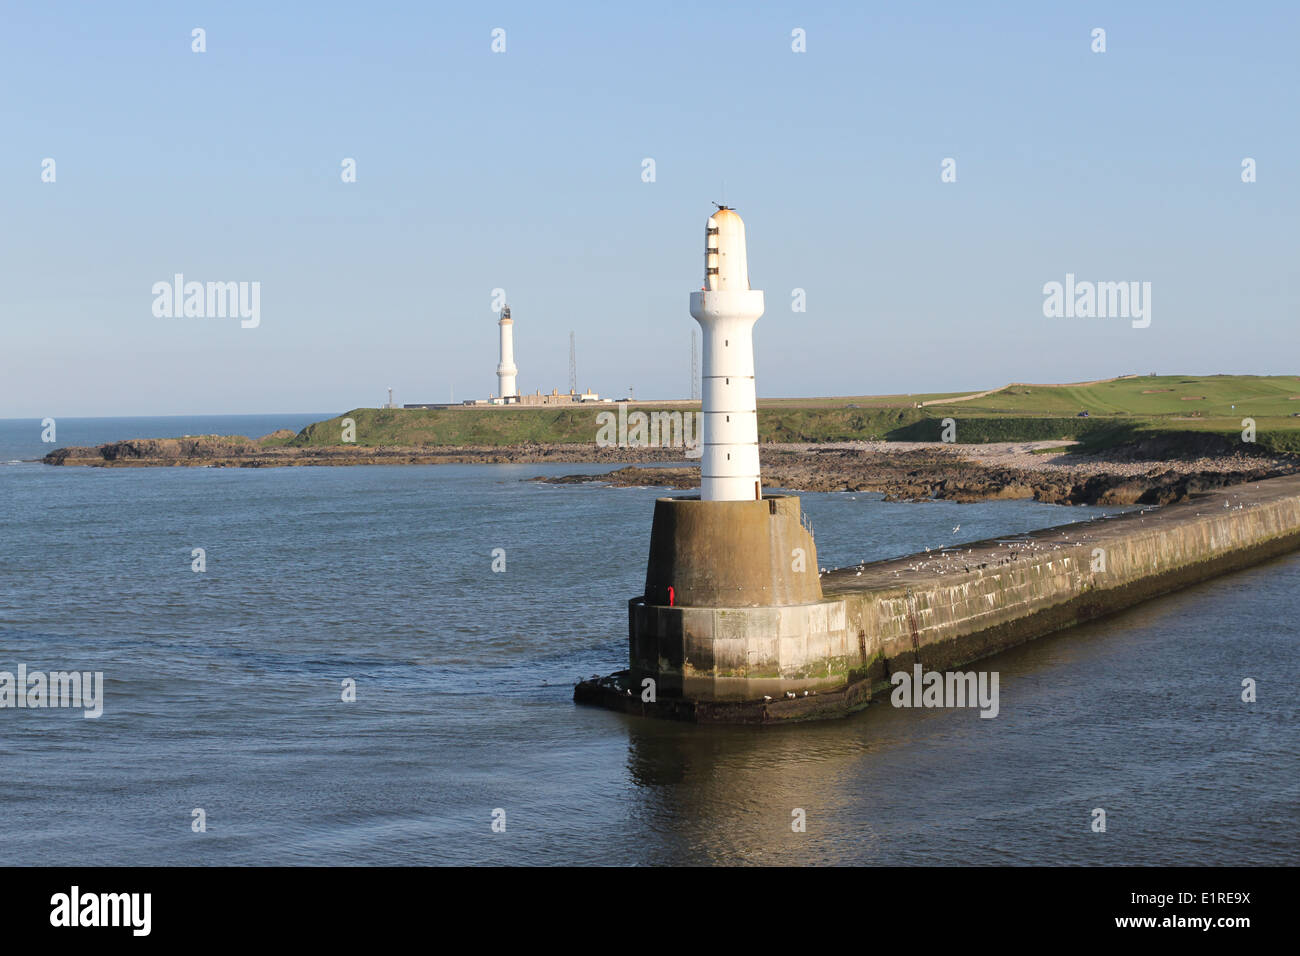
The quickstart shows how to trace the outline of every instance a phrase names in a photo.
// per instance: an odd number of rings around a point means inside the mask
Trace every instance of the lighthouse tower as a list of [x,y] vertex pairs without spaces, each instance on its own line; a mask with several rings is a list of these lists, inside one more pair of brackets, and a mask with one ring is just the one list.
[[[797,496],[763,492],[759,470],[752,328],[764,311],[764,292],[749,288],[744,224],[734,210],[720,206],[707,221],[704,288],[691,295],[690,310],[704,332],[702,493],[660,498],[655,501],[644,590],[629,601],[629,669],[602,681],[583,682],[575,690],[575,700],[599,702],[623,710],[711,721],[726,712],[761,721],[775,700],[804,714],[822,705],[813,692],[844,688],[857,639],[850,641],[844,599],[823,596],[815,541]],[[647,701],[642,692],[653,686],[658,697]]]
[[690,312],[703,328],[704,350],[702,382],[703,452],[701,463],[701,499],[705,501],[750,501],[763,499],[759,464],[752,328],[764,311],[764,293],[749,286],[744,222],[731,208],[721,205],[706,223],[705,276],[701,291],[690,294]]
[[502,400],[518,399],[518,392],[516,382],[517,368],[514,361],[513,348],[513,324],[509,307],[504,306],[499,323],[500,331],[500,360],[496,371],[499,379],[499,393]]

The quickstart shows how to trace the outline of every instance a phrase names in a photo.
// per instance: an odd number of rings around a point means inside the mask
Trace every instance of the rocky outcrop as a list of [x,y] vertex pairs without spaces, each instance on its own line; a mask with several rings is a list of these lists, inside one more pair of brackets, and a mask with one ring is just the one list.
[[[984,445],[888,442],[762,445],[760,455],[765,487],[813,492],[878,492],[893,500],[946,500],[1033,499],[1047,503],[1120,505],[1173,503],[1199,492],[1296,472],[1300,467],[1295,457],[1251,451],[1212,435],[1147,440],[1110,449],[1099,455],[1071,454],[1068,448],[1042,448],[1033,442]],[[260,467],[470,463],[593,463],[626,466],[607,474],[566,476],[538,479],[553,483],[603,482],[619,486],[643,485],[682,489],[699,487],[699,463],[683,464],[682,449],[599,447],[592,443],[558,444],[526,443],[508,446],[443,446],[285,445],[291,434],[283,430],[256,440],[238,436],[189,436],[171,439],[132,439],[90,448],[62,448],[45,455],[46,464],[109,467]]]
[[[889,500],[919,500],[940,499],[967,502],[996,499],[1031,499],[1055,504],[1162,505],[1183,500],[1193,494],[1244,482],[1280,476],[1300,470],[1295,462],[1282,457],[1226,456],[1214,459],[1146,461],[1137,466],[1127,451],[1120,462],[1109,457],[1070,456],[1074,461],[1064,468],[989,466],[946,450],[904,451],[789,451],[765,447],[760,455],[765,487],[817,492],[881,492]],[[604,475],[578,475],[537,479],[553,483],[602,482],[618,486],[660,486],[685,490],[699,486],[699,468],[653,468],[630,466]]]
[[92,447],[66,447],[50,452],[41,460],[50,465],[113,467],[270,467],[366,465],[370,464],[529,463],[603,463],[680,461],[680,449],[603,448],[590,444],[552,445],[529,443],[511,446],[386,446],[339,445],[294,447],[279,444],[286,433],[281,431],[256,440],[243,437],[207,436],[172,439],[133,439]]

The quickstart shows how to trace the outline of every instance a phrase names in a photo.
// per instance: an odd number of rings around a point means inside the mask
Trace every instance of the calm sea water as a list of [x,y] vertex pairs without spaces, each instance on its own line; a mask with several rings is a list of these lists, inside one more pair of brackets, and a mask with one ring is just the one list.
[[[1300,557],[1288,557],[1003,654],[979,666],[1000,672],[1001,715],[874,706],[850,719],[791,727],[706,729],[615,715],[571,703],[574,679],[626,666],[626,599],[641,591],[655,489],[539,485],[531,475],[600,471],[596,466],[442,466],[262,469],[90,469],[0,464],[0,669],[103,671],[105,710],[97,721],[70,710],[0,710],[0,864],[400,864],[1017,863],[1143,864],[1296,863],[1300,797],[1297,715]],[[871,495],[808,494],[803,499],[827,567],[1097,516],[1104,511],[1021,502],[888,504]],[[59,445],[213,431],[259,434],[324,416],[264,416],[257,419],[60,422]],[[3,461],[40,456],[39,422],[0,422]],[[1242,677],[1259,681],[1258,703],[1239,702]],[[1106,808],[1108,832],[1090,832],[1091,808]],[[792,809],[807,811],[807,833],[791,832]],[[205,548],[207,571],[191,571],[191,548]],[[191,832],[193,809],[206,811],[207,833]],[[491,572],[494,548],[506,549],[506,573]],[[356,680],[357,702],[340,701],[343,680]],[[506,832],[491,832],[495,808],[506,811]]]

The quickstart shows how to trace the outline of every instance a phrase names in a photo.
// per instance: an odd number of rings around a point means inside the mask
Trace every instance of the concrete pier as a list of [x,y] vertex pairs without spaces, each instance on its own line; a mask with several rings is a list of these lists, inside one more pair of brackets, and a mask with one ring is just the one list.
[[[778,607],[747,606],[665,607],[647,603],[645,594],[629,602],[631,668],[602,680],[581,682],[574,699],[639,714],[705,722],[763,723],[845,715],[890,688],[888,675],[920,663],[925,670],[951,670],[1031,639],[1300,548],[1300,475],[1222,489],[1179,504],[953,547],[826,573],[820,577],[821,597]],[[646,677],[654,681],[654,701],[643,700]]]

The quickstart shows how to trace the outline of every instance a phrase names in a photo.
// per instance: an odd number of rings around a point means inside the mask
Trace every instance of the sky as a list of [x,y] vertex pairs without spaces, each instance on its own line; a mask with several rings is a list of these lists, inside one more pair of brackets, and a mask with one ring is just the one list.
[[[497,389],[496,289],[504,289],[513,315],[520,390],[567,390],[569,333],[576,333],[578,385],[611,397],[676,398],[690,395],[690,294],[702,282],[704,225],[715,200],[734,206],[747,222],[751,285],[765,291],[767,311],[755,329],[759,397],[972,391],[1012,382],[1077,381],[1130,373],[1300,373],[1300,56],[1300,7],[1291,3],[797,3],[509,4],[5,3],[0,47],[0,418],[337,411],[382,404],[391,385],[397,403],[486,397]],[[1124,317],[1045,317],[1044,284],[1080,281],[1151,283],[1150,325],[1138,329]],[[245,329],[238,318],[156,315],[155,282],[259,282],[259,324]],[[942,182],[944,160],[955,160],[956,181]],[[1255,182],[1243,182],[1243,160],[1255,160]]]

